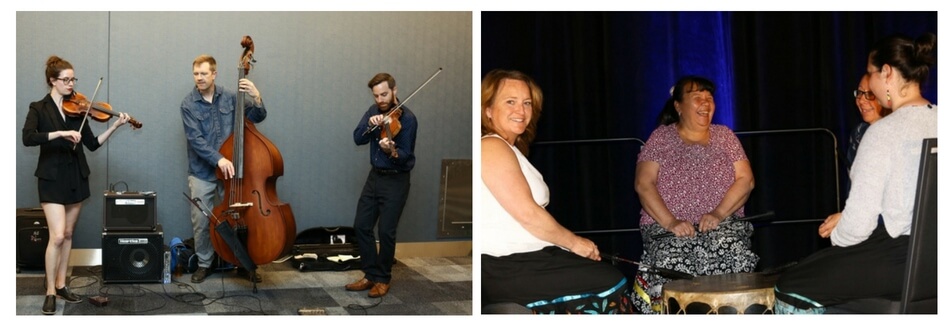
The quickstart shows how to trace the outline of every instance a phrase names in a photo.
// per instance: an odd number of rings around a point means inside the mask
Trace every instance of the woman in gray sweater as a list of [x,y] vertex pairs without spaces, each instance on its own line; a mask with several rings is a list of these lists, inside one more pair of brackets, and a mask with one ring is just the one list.
[[912,220],[922,140],[937,137],[937,107],[921,96],[920,86],[927,78],[935,57],[936,36],[932,34],[926,34],[915,40],[895,36],[882,39],[869,54],[867,72],[871,91],[876,94],[882,106],[894,110],[891,114],[872,125],[865,134],[850,173],[852,187],[843,211],[829,216],[819,228],[819,235],[831,239],[832,246],[812,254],[781,275],[776,285],[776,314],[824,313],[825,307],[856,299],[878,297],[898,299],[902,290],[906,256]]

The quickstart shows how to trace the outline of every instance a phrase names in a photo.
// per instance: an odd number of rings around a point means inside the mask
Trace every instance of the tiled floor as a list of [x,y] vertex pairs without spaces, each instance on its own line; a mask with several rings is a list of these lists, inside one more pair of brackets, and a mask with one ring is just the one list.
[[[369,298],[366,292],[349,292],[344,289],[344,285],[362,277],[362,271],[341,271],[299,272],[289,262],[268,264],[260,267],[264,282],[257,284],[258,292],[254,293],[252,284],[232,271],[215,273],[199,284],[190,284],[190,273],[174,278],[171,284],[150,283],[142,284],[103,284],[101,280],[101,267],[74,267],[71,271],[71,289],[76,293],[86,297],[99,295],[108,296],[108,304],[102,308],[86,301],[76,304],[68,304],[57,298],[57,315],[220,315],[237,314],[260,315],[296,315],[300,309],[311,309],[324,311],[328,315],[472,315],[472,259],[468,256],[458,257],[399,258],[393,269],[393,278],[389,293],[381,299]],[[44,300],[43,275],[41,270],[25,270],[17,274],[16,303],[16,315],[41,315],[41,307]]]

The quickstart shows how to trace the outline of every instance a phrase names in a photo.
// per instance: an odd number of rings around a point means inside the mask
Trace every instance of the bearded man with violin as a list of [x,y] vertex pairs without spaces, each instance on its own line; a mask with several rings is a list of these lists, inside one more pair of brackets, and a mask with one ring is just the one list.
[[74,88],[78,81],[69,62],[54,55],[47,59],[45,77],[49,92],[41,101],[31,103],[22,132],[22,141],[25,146],[40,146],[38,164],[34,174],[38,179],[39,200],[46,218],[49,231],[49,239],[45,254],[46,296],[42,309],[43,314],[56,314],[56,296],[70,303],[79,303],[84,299],[69,290],[66,283],[73,232],[78,219],[83,201],[90,196],[89,181],[90,169],[81,144],[91,151],[98,149],[121,126],[129,121],[129,116],[124,113],[118,114],[118,118],[107,130],[96,137],[92,132],[86,120],[88,115],[81,112],[83,106],[88,111],[87,106],[77,104],[74,99],[80,95]]
[[[370,289],[369,296],[375,298],[384,296],[390,288],[391,270],[394,260],[397,226],[410,189],[410,172],[415,164],[414,149],[417,127],[417,121],[413,113],[406,107],[399,104],[395,79],[387,73],[379,73],[369,81],[368,86],[372,93],[375,103],[364,114],[353,133],[355,145],[369,144],[369,155],[371,168],[361,194],[357,207],[354,225],[364,278],[345,286],[348,291],[362,291]],[[376,249],[374,229],[377,223],[380,251]]]
[[[235,170],[233,162],[224,157],[219,150],[233,131],[235,109],[238,96],[236,92],[227,90],[215,84],[217,74],[215,58],[206,54],[196,57],[192,65],[195,87],[184,97],[180,109],[187,141],[188,165],[188,184],[191,198],[198,200],[210,210],[217,205],[223,196],[224,185],[215,175],[218,167],[225,178],[233,178]],[[195,253],[198,257],[198,268],[191,277],[191,283],[201,283],[212,272],[211,267],[215,252],[210,235],[210,222],[197,206],[191,206],[191,215],[195,244]],[[254,123],[258,123],[266,119],[267,111],[263,104],[260,93],[252,81],[244,78],[239,80],[239,91],[245,93],[245,116]],[[261,278],[257,272],[250,273],[240,269],[252,282],[262,282]]]

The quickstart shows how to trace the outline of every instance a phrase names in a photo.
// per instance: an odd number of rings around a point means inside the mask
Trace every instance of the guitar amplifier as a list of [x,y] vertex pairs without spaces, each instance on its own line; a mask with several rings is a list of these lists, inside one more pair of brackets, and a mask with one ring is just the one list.
[[156,216],[156,194],[153,192],[118,192],[106,191],[104,195],[103,232],[124,231],[154,231],[157,225]]
[[159,223],[154,231],[146,231],[134,232],[130,231],[114,232],[103,232],[102,247],[102,272],[103,283],[163,283],[166,272],[165,261],[167,257],[163,237],[163,230]]

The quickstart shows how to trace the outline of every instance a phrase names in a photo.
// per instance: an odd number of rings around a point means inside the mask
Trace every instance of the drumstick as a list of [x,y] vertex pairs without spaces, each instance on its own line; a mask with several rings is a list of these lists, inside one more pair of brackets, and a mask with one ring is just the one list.
[[603,253],[599,253],[602,259],[609,259],[613,261],[619,261],[632,264],[638,265],[640,270],[644,272],[651,270],[657,273],[666,278],[671,279],[692,279],[695,277],[692,275],[687,273],[665,268],[651,266],[634,261],[610,255]]
[[[727,218],[718,224],[721,225],[727,223],[734,220],[743,221],[749,221],[763,218],[773,216],[775,215],[773,211],[769,211],[764,213],[752,216],[737,219],[735,218]],[[653,236],[652,239],[658,239],[675,236],[673,232],[666,232],[658,235]],[[694,226],[698,226],[695,223]]]

